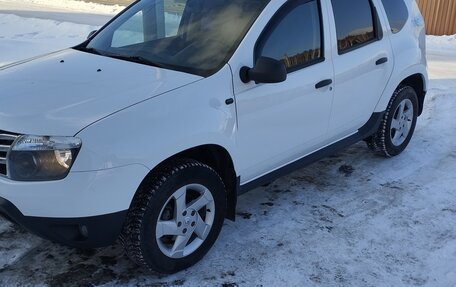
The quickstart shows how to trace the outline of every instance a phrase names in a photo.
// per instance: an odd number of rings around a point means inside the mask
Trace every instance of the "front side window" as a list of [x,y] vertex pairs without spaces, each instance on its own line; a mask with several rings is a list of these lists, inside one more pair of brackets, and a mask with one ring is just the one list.
[[270,0],[233,0],[229,1],[221,0],[142,0],[127,10],[101,31],[86,44],[75,48],[111,57],[197,74],[203,76],[207,76],[215,72],[225,64],[253,23]]
[[271,58],[282,61],[290,72],[311,64],[323,59],[320,16],[319,7],[317,0],[308,1],[302,0],[295,0],[285,5],[274,17],[260,38],[256,48],[256,58],[262,56]]
[[344,0],[332,0],[332,5],[336,27],[338,47],[339,54],[347,52],[362,46],[376,39],[374,25],[373,8],[370,0],[352,0],[348,1]]
[[392,32],[396,33],[400,32],[405,25],[407,21],[409,16],[408,9],[406,5],[403,0],[382,0],[383,5],[385,9],[390,25]]

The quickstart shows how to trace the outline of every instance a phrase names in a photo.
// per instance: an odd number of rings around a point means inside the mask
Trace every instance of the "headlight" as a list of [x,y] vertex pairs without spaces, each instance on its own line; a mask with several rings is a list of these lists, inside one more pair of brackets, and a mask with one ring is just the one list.
[[80,148],[82,143],[79,138],[69,137],[53,137],[29,136],[25,135],[18,138],[13,145],[8,155],[7,159],[8,175],[10,179],[20,181],[44,181],[64,179],[67,176]]

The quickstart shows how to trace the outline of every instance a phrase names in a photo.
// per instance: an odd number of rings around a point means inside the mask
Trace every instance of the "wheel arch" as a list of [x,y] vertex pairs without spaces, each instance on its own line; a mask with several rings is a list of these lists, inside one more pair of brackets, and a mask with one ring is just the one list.
[[388,84],[383,92],[381,97],[375,108],[374,112],[381,112],[385,111],[390,101],[392,96],[396,90],[400,87],[404,85],[408,85],[415,89],[418,97],[419,105],[419,114],[420,116],[424,108],[424,102],[428,87],[428,76],[426,66],[421,64],[417,64],[408,68],[397,74],[393,74]]
[[419,117],[422,113],[424,108],[424,102],[426,94],[425,79],[424,75],[418,73],[410,76],[406,78],[400,83],[398,87],[403,86],[408,86],[412,87],[415,91],[417,93],[419,106],[418,115]]
[[163,160],[152,169],[146,176],[141,183],[138,189],[135,193],[135,198],[144,185],[150,184],[150,178],[161,168],[169,163],[178,159],[193,159],[209,166],[217,172],[222,179],[225,185],[227,193],[227,209],[226,218],[234,221],[237,201],[237,192],[239,184],[233,160],[229,152],[222,146],[215,144],[206,144],[187,149],[169,157]]

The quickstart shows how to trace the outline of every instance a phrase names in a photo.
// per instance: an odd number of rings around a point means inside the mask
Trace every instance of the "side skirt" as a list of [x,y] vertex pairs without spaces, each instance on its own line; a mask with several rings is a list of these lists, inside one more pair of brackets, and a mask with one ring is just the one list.
[[296,161],[291,163],[243,185],[240,185],[240,177],[238,177],[237,196],[241,195],[259,186],[270,183],[276,179],[309,165],[321,159],[331,155],[368,137],[374,134],[378,129],[384,116],[384,112],[377,113],[374,113],[366,124],[359,129],[357,133],[331,145],[317,151]]

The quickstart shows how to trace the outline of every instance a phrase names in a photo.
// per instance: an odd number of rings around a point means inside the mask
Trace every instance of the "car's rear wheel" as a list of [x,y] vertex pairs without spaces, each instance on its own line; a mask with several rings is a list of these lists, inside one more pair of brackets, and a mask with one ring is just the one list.
[[164,273],[173,273],[191,266],[197,262],[209,251],[219,234],[224,221],[226,205],[226,193],[224,183],[217,173],[210,167],[194,160],[181,160],[169,164],[156,172],[148,182],[142,186],[132,203],[122,237],[123,242],[127,255],[138,264],[157,272]]
[[408,145],[414,133],[418,115],[418,101],[416,92],[412,87],[404,86],[397,89],[390,101],[378,131],[373,135],[365,140],[370,149],[386,157],[392,157],[400,154]]

